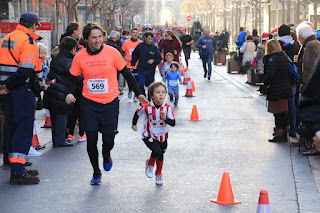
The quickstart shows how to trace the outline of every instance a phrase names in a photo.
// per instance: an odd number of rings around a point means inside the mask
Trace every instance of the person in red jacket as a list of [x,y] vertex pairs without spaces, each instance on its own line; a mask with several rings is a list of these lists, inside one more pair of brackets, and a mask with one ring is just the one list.
[[[164,49],[164,56],[169,52],[171,52],[172,53],[174,57],[174,61],[179,62],[179,53],[181,52],[182,48],[181,43],[180,41],[172,31],[169,30],[165,32],[165,38],[160,44],[159,48],[160,54]],[[165,57],[164,60],[165,61],[166,61]]]

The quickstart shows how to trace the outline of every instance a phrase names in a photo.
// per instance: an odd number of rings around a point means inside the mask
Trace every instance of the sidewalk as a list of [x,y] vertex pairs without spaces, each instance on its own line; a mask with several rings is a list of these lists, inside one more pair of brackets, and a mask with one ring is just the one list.
[[[302,152],[304,151],[304,147],[301,146],[301,151],[299,152],[298,146],[290,146],[291,151],[292,163],[292,168],[294,172],[295,178],[297,195],[299,203],[300,208],[300,212],[320,211],[319,207],[315,207],[318,209],[310,209],[310,207],[316,203],[319,203],[320,191],[320,156],[314,156],[308,157],[302,156]],[[221,66],[213,66],[213,71],[223,77],[231,83],[247,93],[255,99],[263,104],[267,107],[266,96],[261,96],[257,89],[260,87],[256,86],[252,86],[246,83],[247,79],[247,75],[234,73],[228,74],[226,70],[226,66]],[[307,176],[311,171],[313,179]]]

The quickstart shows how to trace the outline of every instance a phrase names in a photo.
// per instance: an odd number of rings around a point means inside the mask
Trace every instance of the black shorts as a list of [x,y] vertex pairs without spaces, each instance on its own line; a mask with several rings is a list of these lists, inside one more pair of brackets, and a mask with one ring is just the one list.
[[105,134],[118,134],[117,128],[118,124],[119,106],[119,101],[118,97],[111,102],[107,104],[103,104],[92,101],[82,96],[81,106],[80,107],[81,119],[83,126],[84,131],[88,132],[91,131],[98,131]]
[[161,143],[161,142],[155,139],[151,139],[154,141],[152,142],[150,142],[151,138],[147,137],[148,138],[143,138],[143,140],[145,144],[151,151],[155,151],[159,149],[160,148],[163,154],[164,152],[165,154],[167,147],[167,140],[165,140],[165,141]]

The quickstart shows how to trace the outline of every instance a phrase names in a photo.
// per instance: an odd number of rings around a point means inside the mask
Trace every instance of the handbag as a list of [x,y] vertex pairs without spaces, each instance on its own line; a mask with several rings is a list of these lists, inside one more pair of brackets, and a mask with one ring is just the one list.
[[289,56],[283,51],[282,51],[287,58],[289,62],[289,75],[290,75],[292,79],[296,81],[300,79],[300,75],[298,74],[298,70],[297,66],[293,63]]

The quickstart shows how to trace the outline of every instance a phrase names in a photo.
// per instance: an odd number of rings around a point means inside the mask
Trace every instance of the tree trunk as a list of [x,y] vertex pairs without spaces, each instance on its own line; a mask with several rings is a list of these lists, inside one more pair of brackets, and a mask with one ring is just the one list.
[[297,24],[300,23],[300,1],[297,1],[297,8],[296,21]]
[[271,32],[271,0],[268,0],[268,32]]
[[92,7],[92,10],[93,22],[96,22],[97,18],[96,17],[96,8],[94,7]]
[[74,17],[76,22],[79,23],[79,20],[77,11],[77,7],[74,7]]
[[54,33],[56,33],[55,37],[56,35],[57,46],[59,43],[59,8],[60,0],[56,0],[56,12],[55,17],[56,15],[55,24],[55,28],[56,32]]
[[[285,23],[285,0],[282,0],[281,4],[282,2],[282,23]],[[271,16],[271,12],[270,10],[270,14]]]
[[247,26],[247,17],[248,7],[245,7],[245,13],[244,26]]
[[317,27],[317,12],[318,4],[318,0],[314,0],[314,28],[316,31]]
[[255,21],[256,17],[254,13],[255,11],[253,10],[255,10],[253,6],[251,10],[252,18],[252,29],[256,29],[255,26]]
[[70,4],[68,9],[67,7],[68,17],[68,23],[75,21],[74,20],[74,11],[75,10],[71,9]]
[[223,21],[224,25],[224,29],[227,29],[227,16],[226,5],[226,1],[224,1],[224,13],[223,11],[224,23]]
[[287,0],[287,23],[289,24],[291,21],[290,16],[291,14],[290,13],[291,1],[289,0]]

